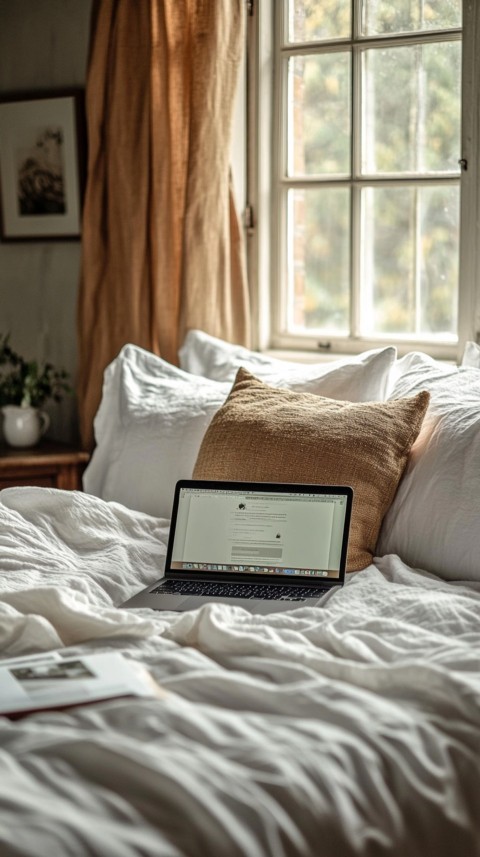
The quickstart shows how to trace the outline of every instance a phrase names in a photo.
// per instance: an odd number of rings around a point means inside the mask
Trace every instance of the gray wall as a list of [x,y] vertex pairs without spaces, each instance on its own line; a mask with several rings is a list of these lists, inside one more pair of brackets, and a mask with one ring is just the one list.
[[[0,332],[10,331],[12,347],[28,358],[49,361],[68,370],[75,380],[77,356],[76,329],[76,308],[80,259],[80,240],[60,241],[0,242]],[[91,0],[0,0],[0,94],[24,91],[54,90],[85,85],[91,4]],[[52,420],[49,436],[75,443],[78,439],[75,402],[72,397],[58,405],[52,405],[47,408]]]

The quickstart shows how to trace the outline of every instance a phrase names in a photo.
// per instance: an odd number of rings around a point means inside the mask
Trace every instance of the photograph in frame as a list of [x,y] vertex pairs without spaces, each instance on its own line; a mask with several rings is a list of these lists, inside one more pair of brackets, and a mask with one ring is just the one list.
[[16,100],[13,98],[0,102],[0,200],[2,240],[43,240],[59,238],[79,238],[81,230],[81,186],[79,164],[79,115],[80,93],[53,96],[40,96]]

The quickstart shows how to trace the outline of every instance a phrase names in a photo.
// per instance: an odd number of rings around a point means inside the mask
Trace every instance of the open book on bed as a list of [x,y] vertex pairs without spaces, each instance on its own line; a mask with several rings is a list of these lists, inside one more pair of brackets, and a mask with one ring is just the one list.
[[115,652],[73,656],[54,651],[37,655],[6,660],[0,663],[0,715],[18,716],[32,712],[53,709],[59,709],[116,697],[133,696],[161,696],[165,694],[145,668]]

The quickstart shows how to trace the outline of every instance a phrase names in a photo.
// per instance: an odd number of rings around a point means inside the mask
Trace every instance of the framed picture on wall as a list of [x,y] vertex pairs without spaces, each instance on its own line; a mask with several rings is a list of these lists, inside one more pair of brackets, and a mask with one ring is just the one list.
[[27,97],[0,98],[0,204],[2,240],[41,240],[69,238],[79,238],[81,230],[81,135],[83,108],[83,93],[79,90],[68,93],[50,94],[37,94]]

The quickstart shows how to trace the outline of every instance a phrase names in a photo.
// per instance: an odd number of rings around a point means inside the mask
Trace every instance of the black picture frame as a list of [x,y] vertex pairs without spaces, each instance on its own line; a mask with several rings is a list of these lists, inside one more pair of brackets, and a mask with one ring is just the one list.
[[84,114],[84,90],[69,90],[15,94],[0,97],[0,225],[2,241],[35,241],[79,239],[81,235],[81,214],[84,179],[85,147]]

